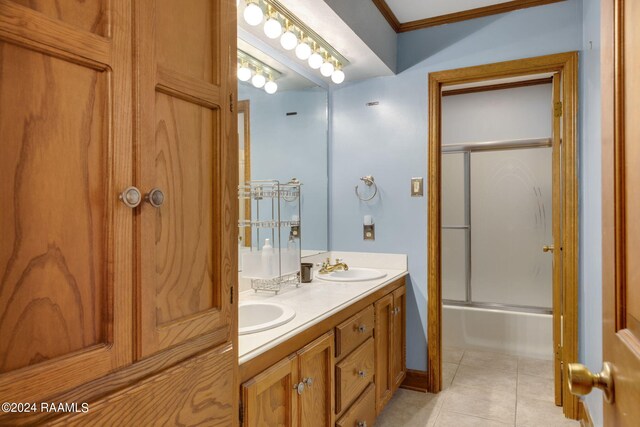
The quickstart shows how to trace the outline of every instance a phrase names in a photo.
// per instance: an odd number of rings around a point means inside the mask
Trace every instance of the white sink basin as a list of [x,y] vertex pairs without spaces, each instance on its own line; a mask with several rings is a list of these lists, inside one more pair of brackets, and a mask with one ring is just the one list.
[[238,315],[239,323],[239,334],[241,335],[253,333],[271,329],[284,324],[292,320],[295,316],[295,310],[282,304],[266,302],[249,302],[240,302]]
[[348,282],[365,281],[383,278],[387,274],[375,269],[365,268],[350,268],[345,271],[336,271],[326,274],[317,274],[316,277],[322,280],[338,282]]

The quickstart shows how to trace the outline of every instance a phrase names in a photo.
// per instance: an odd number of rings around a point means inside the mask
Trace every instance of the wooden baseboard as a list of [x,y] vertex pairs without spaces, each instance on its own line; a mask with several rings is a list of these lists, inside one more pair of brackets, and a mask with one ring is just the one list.
[[583,400],[579,400],[578,409],[578,411],[579,415],[578,415],[580,423],[582,427],[594,427],[594,424],[589,412],[588,406],[585,404]]
[[406,376],[400,387],[402,388],[426,393],[428,388],[428,376],[426,371],[415,370],[407,369]]

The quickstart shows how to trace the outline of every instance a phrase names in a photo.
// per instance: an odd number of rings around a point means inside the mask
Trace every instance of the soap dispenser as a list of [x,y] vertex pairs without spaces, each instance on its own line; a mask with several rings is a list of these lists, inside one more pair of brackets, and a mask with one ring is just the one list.
[[274,252],[269,238],[266,238],[264,245],[262,248],[261,256],[262,272],[264,277],[270,278],[275,276],[274,267]]

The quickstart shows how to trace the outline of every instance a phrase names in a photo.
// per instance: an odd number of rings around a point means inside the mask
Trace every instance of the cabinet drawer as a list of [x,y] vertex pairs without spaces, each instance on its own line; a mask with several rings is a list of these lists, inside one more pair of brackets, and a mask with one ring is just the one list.
[[348,356],[336,365],[336,412],[338,414],[352,403],[373,380],[374,374],[374,342],[373,338],[368,338],[364,343]]
[[372,336],[374,325],[374,313],[373,306],[369,306],[336,327],[336,358],[340,358],[347,355],[361,344],[368,338]]
[[336,427],[350,427],[373,426],[375,419],[375,386],[371,383],[363,393],[336,423]]

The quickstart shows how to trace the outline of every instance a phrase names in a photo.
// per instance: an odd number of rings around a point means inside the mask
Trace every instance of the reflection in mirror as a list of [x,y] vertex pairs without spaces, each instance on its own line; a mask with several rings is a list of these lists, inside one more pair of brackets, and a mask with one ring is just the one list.
[[[327,91],[239,38],[238,43],[239,52],[238,67],[242,68],[249,60],[252,77],[257,73],[263,74],[268,82],[276,75],[277,91],[272,94],[267,93],[264,86],[255,87],[250,77],[244,81],[238,80],[239,183],[258,180],[275,180],[286,183],[295,178],[301,182],[300,242],[303,256],[326,251],[328,247],[327,191],[328,181],[327,150],[328,102]],[[239,251],[257,250],[261,247],[256,230],[249,227],[241,227],[239,234]],[[239,200],[240,219],[256,219],[250,200]]]

